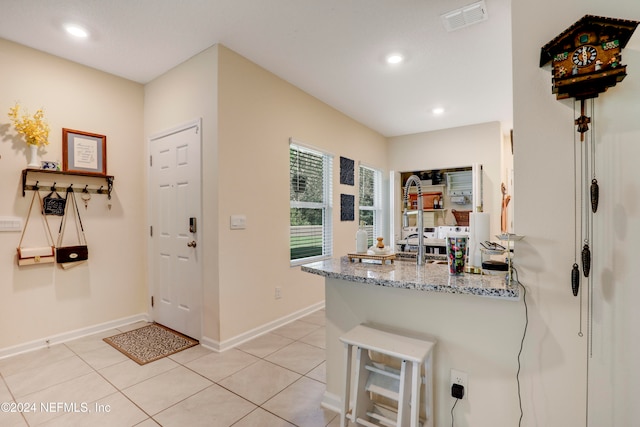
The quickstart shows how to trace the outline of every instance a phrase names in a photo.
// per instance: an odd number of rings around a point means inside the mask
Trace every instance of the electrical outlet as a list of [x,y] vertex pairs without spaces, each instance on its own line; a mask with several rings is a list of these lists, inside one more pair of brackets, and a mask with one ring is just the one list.
[[468,376],[466,372],[459,371],[451,368],[450,379],[450,388],[454,384],[458,384],[464,387],[464,394],[463,399],[467,398],[469,393],[468,380]]
[[280,287],[276,287],[275,290],[275,299],[281,299],[282,295],[282,291]]

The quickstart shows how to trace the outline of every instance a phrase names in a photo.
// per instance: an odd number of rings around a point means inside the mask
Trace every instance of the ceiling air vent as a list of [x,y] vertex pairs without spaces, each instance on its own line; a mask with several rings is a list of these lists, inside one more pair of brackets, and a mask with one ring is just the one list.
[[450,11],[442,15],[441,18],[445,27],[449,32],[460,29],[485,20],[488,18],[485,2],[484,1],[480,1],[455,10]]

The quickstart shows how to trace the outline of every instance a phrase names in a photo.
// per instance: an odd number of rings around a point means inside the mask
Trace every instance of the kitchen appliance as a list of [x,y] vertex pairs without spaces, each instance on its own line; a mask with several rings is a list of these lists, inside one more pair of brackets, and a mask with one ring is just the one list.
[[[444,239],[450,234],[469,236],[469,227],[457,226],[440,226],[436,227],[425,227],[423,231],[423,241],[426,249],[426,253],[431,254],[446,254],[445,243]],[[418,227],[403,227],[401,230],[401,239],[397,241],[397,252],[416,252],[418,244]]]
[[[412,238],[416,238],[418,233],[418,227],[404,227],[401,231],[401,238],[404,239],[411,237]],[[426,238],[434,238],[432,239],[438,238],[437,227],[425,227],[422,235]]]
[[[425,253],[429,255],[440,255],[444,260],[446,257],[446,251],[445,238],[450,234],[465,236],[469,237],[469,227],[455,226],[439,226],[437,227],[425,227],[423,230],[423,243],[425,247]],[[397,247],[396,252],[417,252],[418,246],[418,227],[403,227],[401,230],[401,239],[396,242]]]
[[[397,247],[397,252],[417,252],[418,246],[418,236],[419,232],[417,227],[403,227],[401,230],[401,239],[396,243]],[[424,227],[423,232],[423,243],[427,249],[426,253],[440,253],[439,251],[435,252],[431,250],[434,243],[439,246],[438,242],[433,242],[438,238],[437,227]],[[442,244],[443,248],[444,244]]]
[[448,234],[457,234],[469,236],[469,226],[438,226],[437,229],[437,238],[442,239],[446,238]]

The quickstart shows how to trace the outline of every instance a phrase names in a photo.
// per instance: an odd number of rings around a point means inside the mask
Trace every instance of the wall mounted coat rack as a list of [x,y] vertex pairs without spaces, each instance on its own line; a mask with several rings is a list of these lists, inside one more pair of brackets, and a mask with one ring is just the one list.
[[24,169],[22,172],[22,194],[24,198],[27,191],[34,191],[43,188],[51,187],[52,190],[63,192],[67,190],[70,186],[76,185],[77,190],[95,194],[106,194],[110,201],[113,188],[114,176],[109,175],[99,176],[87,173],[38,169]]

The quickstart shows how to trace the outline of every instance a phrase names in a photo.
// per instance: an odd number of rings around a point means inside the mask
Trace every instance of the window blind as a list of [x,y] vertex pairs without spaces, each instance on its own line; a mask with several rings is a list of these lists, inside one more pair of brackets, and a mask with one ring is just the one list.
[[375,238],[381,235],[381,228],[380,224],[381,214],[381,173],[374,169],[361,165],[359,167],[359,219],[361,223],[364,222],[368,238],[368,245],[371,246],[375,243]]
[[332,223],[331,218],[332,182],[332,156],[328,154],[291,142],[290,147],[290,259],[292,263],[299,264],[320,258],[332,256]]

